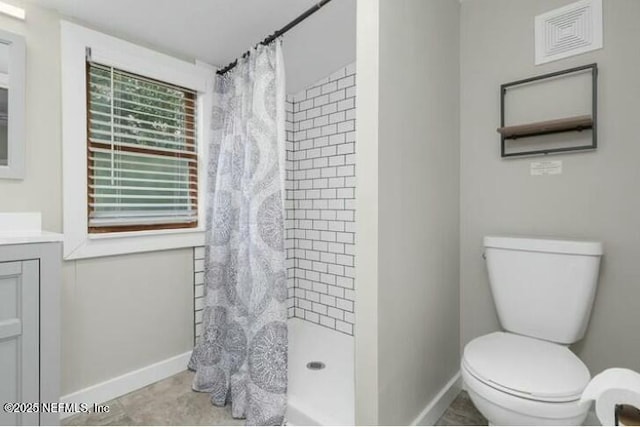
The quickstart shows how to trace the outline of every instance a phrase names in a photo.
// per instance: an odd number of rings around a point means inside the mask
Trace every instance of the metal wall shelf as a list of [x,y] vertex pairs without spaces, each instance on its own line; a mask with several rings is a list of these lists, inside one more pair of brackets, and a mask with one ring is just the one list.
[[[501,85],[501,125],[496,131],[501,134],[501,157],[509,157],[538,155],[565,152],[597,149],[597,78],[598,72],[597,63],[587,65],[524,79]],[[572,74],[582,73],[583,72],[592,72],[592,115],[583,115],[530,123],[505,126],[505,97],[509,88]],[[524,151],[506,152],[506,141],[566,132],[581,132],[584,131],[592,131],[591,144],[567,147]]]

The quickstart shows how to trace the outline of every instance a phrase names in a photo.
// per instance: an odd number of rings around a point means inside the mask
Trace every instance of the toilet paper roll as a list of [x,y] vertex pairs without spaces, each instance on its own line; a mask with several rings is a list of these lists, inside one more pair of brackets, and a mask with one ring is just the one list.
[[640,409],[640,374],[629,369],[613,368],[604,371],[593,378],[587,386],[584,391],[581,398],[581,402],[595,401],[595,409],[597,417],[604,426],[613,426],[615,423],[615,405],[622,404],[628,404]]

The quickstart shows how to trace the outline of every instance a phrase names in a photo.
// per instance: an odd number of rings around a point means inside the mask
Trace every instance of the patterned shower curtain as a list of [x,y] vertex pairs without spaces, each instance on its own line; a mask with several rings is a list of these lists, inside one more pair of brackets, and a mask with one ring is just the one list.
[[208,168],[207,237],[205,252],[205,303],[202,332],[188,367],[195,371],[193,390],[210,393],[212,403],[220,407],[230,402],[234,418],[246,418],[247,425],[280,425],[283,421],[286,408],[287,374],[287,294],[284,245],[284,155],[285,151],[284,106],[284,74],[280,40],[267,46],[259,46],[223,77],[217,77],[212,122],[213,141],[211,145]]

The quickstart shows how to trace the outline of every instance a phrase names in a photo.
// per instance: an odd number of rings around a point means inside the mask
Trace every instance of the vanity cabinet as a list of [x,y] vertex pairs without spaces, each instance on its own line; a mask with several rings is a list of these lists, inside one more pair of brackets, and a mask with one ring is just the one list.
[[[61,243],[55,240],[55,234],[22,238],[0,236],[0,404],[11,403],[33,404],[59,402],[60,353],[59,320],[61,261]],[[32,412],[10,412],[0,409],[0,425],[59,425],[59,413],[45,413],[32,407]]]
[[[38,358],[39,340],[38,313],[39,315],[38,298],[39,264],[36,260],[0,262],[0,378],[6,379],[0,383],[0,402],[37,402],[39,398],[39,362]],[[8,413],[4,409],[0,414],[1,425],[39,424],[38,413]]]

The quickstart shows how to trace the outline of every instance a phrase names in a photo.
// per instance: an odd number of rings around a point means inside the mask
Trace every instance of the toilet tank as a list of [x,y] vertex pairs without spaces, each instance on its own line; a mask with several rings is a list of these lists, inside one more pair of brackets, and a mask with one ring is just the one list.
[[485,255],[491,288],[499,319],[504,329],[514,333],[563,344],[573,343],[581,339],[585,333],[593,303],[598,277],[600,261],[603,250],[600,242],[560,240],[517,237],[494,237],[489,236],[484,238]]

